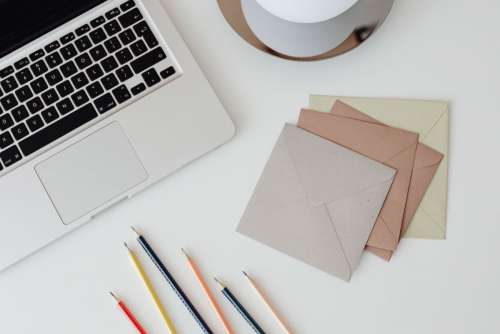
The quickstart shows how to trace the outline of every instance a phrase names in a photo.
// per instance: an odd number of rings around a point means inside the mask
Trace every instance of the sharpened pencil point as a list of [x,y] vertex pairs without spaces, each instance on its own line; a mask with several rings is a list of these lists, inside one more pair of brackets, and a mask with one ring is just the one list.
[[125,242],[123,242],[123,243],[125,247],[125,248],[129,249],[128,244]]
[[224,284],[216,277],[214,277],[215,282],[223,289],[225,288]]
[[242,271],[243,274],[248,278],[249,278],[249,275],[244,271]]
[[116,302],[120,302],[119,301],[117,297],[113,292],[109,291],[109,293]]
[[188,254],[185,250],[184,248],[181,248],[182,253],[188,258],[190,258]]
[[135,232],[137,236],[142,236],[140,234],[134,226],[131,226],[131,229]]

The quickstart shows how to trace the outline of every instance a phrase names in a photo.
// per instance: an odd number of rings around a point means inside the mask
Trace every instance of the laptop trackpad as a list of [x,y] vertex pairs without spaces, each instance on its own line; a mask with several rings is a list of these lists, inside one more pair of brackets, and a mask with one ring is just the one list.
[[148,176],[142,164],[124,132],[118,123],[112,123],[37,165],[35,169],[39,177],[62,220],[64,224],[68,224],[109,202],[133,187],[145,181]]

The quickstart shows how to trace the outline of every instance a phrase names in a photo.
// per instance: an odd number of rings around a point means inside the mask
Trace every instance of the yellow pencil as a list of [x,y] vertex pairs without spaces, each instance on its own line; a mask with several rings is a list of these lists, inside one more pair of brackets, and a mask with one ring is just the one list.
[[261,300],[266,306],[278,323],[284,332],[288,334],[291,334],[291,332],[277,313],[271,305],[270,303],[264,295],[257,286],[250,276],[244,271],[243,272],[243,273],[248,280],[253,289],[260,298]]
[[141,264],[135,254],[128,248],[128,244],[124,243],[127,250],[129,256],[137,271],[148,291],[164,321],[166,326],[171,334],[175,334],[177,333],[174,326],[172,322],[161,303],[161,302],[145,272]]

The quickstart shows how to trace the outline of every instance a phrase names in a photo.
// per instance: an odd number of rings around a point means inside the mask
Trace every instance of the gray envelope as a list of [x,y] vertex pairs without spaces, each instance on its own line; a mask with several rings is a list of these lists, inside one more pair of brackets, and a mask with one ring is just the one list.
[[238,232],[265,244],[324,271],[349,281],[354,270],[358,266],[363,250],[395,176],[395,170],[334,143],[291,125],[286,124],[269,159],[238,227]]

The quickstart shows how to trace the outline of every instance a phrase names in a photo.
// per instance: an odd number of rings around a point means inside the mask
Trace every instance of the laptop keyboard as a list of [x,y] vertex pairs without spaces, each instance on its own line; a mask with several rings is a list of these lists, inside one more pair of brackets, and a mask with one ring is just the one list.
[[79,129],[95,119],[106,116],[120,108],[120,104],[127,102],[139,94],[155,88],[161,82],[174,77],[176,70],[172,62],[166,62],[167,53],[158,40],[133,0],[128,0],[117,7],[94,19],[10,65],[0,70],[0,133],[0,172],[6,168],[12,168],[33,157],[45,147],[62,137]]

